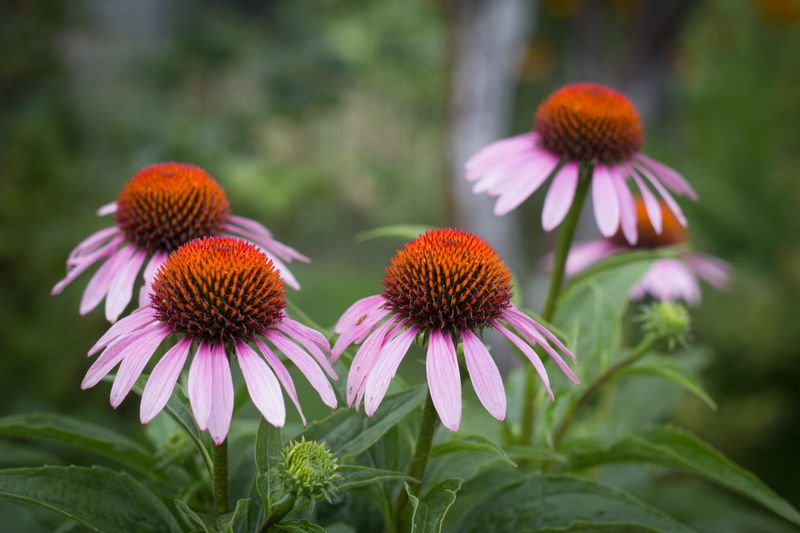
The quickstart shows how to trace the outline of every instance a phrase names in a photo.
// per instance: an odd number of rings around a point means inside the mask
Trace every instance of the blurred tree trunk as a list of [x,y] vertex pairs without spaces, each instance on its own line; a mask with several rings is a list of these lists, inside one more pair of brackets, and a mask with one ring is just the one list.
[[[455,225],[479,234],[490,242],[513,269],[523,268],[516,212],[501,218],[494,216],[492,210],[494,201],[485,195],[473,195],[471,185],[464,180],[463,167],[468,158],[482,147],[509,134],[508,128],[513,111],[522,51],[533,26],[535,0],[450,0],[447,4],[450,58],[448,147],[447,173],[449,177],[450,222]],[[511,358],[510,353],[498,353],[502,367],[508,368]],[[505,343],[492,343],[501,347]]]

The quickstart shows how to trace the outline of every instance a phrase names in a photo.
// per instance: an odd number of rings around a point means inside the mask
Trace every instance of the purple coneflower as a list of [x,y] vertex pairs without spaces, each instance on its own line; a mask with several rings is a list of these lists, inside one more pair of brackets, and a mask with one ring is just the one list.
[[591,182],[594,212],[598,227],[604,236],[612,237],[620,227],[629,243],[636,243],[636,211],[630,186],[632,181],[645,201],[656,231],[661,232],[660,213],[652,188],[663,199],[682,225],[686,226],[686,219],[670,192],[697,200],[696,192],[675,170],[642,154],[643,133],[640,118],[634,106],[625,96],[607,87],[590,83],[578,83],[563,87],[548,97],[537,109],[533,132],[498,141],[480,150],[466,163],[466,179],[475,182],[474,192],[498,197],[494,210],[497,215],[506,215],[540,188],[549,177],[553,177],[544,204],[541,223],[546,231],[554,229],[563,221],[575,198],[581,164],[594,166]]
[[148,288],[155,273],[171,252],[192,239],[226,233],[237,235],[259,245],[271,260],[286,283],[292,288],[299,289],[299,284],[281,260],[308,262],[307,258],[290,247],[275,240],[267,229],[256,221],[231,214],[229,204],[223,188],[203,169],[189,164],[169,162],[151,165],[138,171],[121,191],[116,201],[100,208],[99,216],[115,214],[115,225],[95,232],[78,245],[69,255],[67,261],[67,275],[53,287],[52,294],[57,294],[82,273],[96,263],[103,262],[85,289],[80,305],[81,315],[91,312],[105,297],[105,313],[108,320],[114,322],[130,302],[136,277],[145,264],[143,274],[145,282],[139,297],[139,306],[148,302]]
[[285,310],[285,289],[279,274],[268,257],[254,245],[234,237],[208,237],[191,241],[172,253],[155,275],[152,285],[151,303],[114,324],[89,351],[89,356],[103,350],[86,374],[81,386],[84,390],[94,386],[119,364],[111,391],[111,404],[115,409],[128,394],[156,350],[169,335],[175,334],[181,337],[161,358],[152,370],[142,393],[140,416],[142,423],[147,423],[163,409],[173,390],[190,353],[192,357],[187,384],[189,400],[199,429],[208,430],[217,445],[226,439],[231,420],[233,407],[233,387],[229,359],[236,358],[253,402],[268,422],[276,426],[284,425],[285,410],[281,385],[305,421],[292,379],[272,348],[281,351],[308,380],[326,404],[333,408],[337,404],[334,392],[321,367],[335,380],[336,375],[326,356],[331,352],[327,340],[321,333],[287,317]]
[[480,238],[465,231],[450,229],[435,229],[422,234],[396,253],[386,271],[383,294],[367,297],[356,302],[342,315],[334,330],[340,335],[333,349],[334,360],[352,343],[363,343],[353,359],[348,378],[346,395],[348,404],[357,408],[363,400],[366,413],[371,416],[379,406],[398,367],[416,337],[420,335],[427,339],[426,367],[428,387],[435,408],[444,425],[453,432],[458,429],[461,416],[461,383],[456,345],[462,342],[465,365],[478,398],[490,414],[501,421],[506,415],[506,398],[503,383],[497,367],[479,335],[486,327],[500,332],[530,360],[552,399],[547,372],[532,346],[541,346],[574,384],[579,381],[555,348],[574,359],[574,355],[548,329],[517,309],[511,302],[511,276],[507,267],[491,246]]
[[[690,304],[698,304],[701,298],[701,293],[698,278],[702,279],[717,288],[723,288],[729,282],[731,267],[725,261],[709,255],[683,250],[680,259],[667,258],[657,259],[634,288],[631,295],[635,299],[643,298],[647,294],[659,300],[683,300]],[[657,234],[649,216],[649,212],[642,198],[636,201],[639,240],[636,245],[632,245],[618,234],[610,238],[577,244],[572,249],[567,259],[566,270],[568,275],[574,275],[600,260],[618,253],[636,248],[650,249],[685,244],[687,239],[686,231],[665,204],[660,204],[662,231]]]

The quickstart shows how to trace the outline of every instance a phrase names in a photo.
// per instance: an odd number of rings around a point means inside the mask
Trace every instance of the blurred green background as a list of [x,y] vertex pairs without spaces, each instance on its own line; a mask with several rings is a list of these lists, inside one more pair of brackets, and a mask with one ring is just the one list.
[[[88,365],[84,353],[106,327],[100,309],[81,319],[76,312],[86,275],[55,299],[49,289],[63,275],[65,257],[79,239],[106,224],[94,215],[142,165],[164,160],[181,160],[204,166],[225,188],[235,212],[262,221],[282,240],[312,257],[313,263],[292,268],[304,289],[291,297],[316,320],[327,326],[356,298],[379,291],[384,266],[398,241],[356,242],[357,233],[377,226],[404,223],[442,225],[460,222],[448,152],[452,135],[452,68],[459,60],[459,0],[356,0],[234,1],[10,0],[2,3],[0,38],[0,407],[2,414],[47,410],[80,416],[136,436],[139,431],[135,402],[129,400],[116,413],[108,407],[108,386],[81,393],[78,386]],[[645,118],[646,151],[680,170],[697,188],[702,201],[686,206],[695,247],[727,259],[737,269],[731,289],[718,294],[706,287],[703,305],[694,311],[694,340],[711,354],[703,379],[720,406],[715,414],[693,400],[682,401],[671,418],[715,444],[795,504],[800,506],[800,321],[800,0],[608,1],[531,1],[526,12],[531,24],[514,53],[513,111],[501,135],[528,130],[538,100],[562,83],[584,79],[608,83],[630,93]],[[499,249],[518,250],[511,264],[525,285],[527,304],[536,309],[543,289],[537,261],[553,242],[536,223],[541,197],[527,202]],[[0,453],[0,463],[15,464],[7,453]]]

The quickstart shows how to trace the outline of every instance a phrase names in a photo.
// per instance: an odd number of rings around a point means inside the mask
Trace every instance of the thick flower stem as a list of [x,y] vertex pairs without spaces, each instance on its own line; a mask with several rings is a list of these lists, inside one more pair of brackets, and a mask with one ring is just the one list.
[[[424,407],[417,441],[413,455],[408,465],[407,474],[415,480],[407,482],[413,495],[418,495],[429,457],[432,442],[438,421],[438,416],[435,409],[432,398],[429,391]],[[408,496],[405,489],[401,487],[396,499],[395,510],[396,532],[401,533],[404,529],[404,521],[403,512],[408,502]]]
[[214,446],[213,453],[213,475],[214,495],[217,514],[222,515],[228,512],[228,486],[229,482],[228,465],[228,443],[226,438],[221,444]]
[[576,413],[596,392],[599,388],[611,379],[620,371],[630,366],[651,350],[657,344],[660,339],[654,335],[647,335],[628,355],[614,365],[608,368],[586,387],[578,397],[569,405],[565,414],[561,422],[557,427],[554,433],[553,440],[554,447],[557,447],[560,442],[566,434],[573,420]]
[[[590,187],[592,172],[592,166],[582,166],[573,202],[561,226],[555,251],[548,292],[541,315],[544,320],[550,322],[555,314],[563,284],[567,258],[575,235],[578,221]],[[537,375],[533,368],[529,368],[526,377],[520,439],[520,444],[530,444],[533,438],[533,432],[535,416],[535,396]]]

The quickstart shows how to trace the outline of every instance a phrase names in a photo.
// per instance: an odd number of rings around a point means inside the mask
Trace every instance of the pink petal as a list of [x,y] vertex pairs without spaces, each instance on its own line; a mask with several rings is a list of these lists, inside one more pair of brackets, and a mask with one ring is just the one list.
[[288,358],[289,358],[306,378],[312,386],[319,394],[323,402],[331,408],[335,408],[337,404],[336,398],[332,387],[322,371],[314,360],[303,350],[297,345],[282,334],[275,330],[269,330],[263,335],[269,340]]
[[97,306],[101,300],[105,297],[114,279],[123,273],[127,262],[135,250],[134,245],[128,245],[115,252],[113,256],[100,267],[91,279],[86,288],[82,297],[79,310],[81,315],[85,315]]
[[139,338],[136,349],[127,354],[122,362],[112,385],[110,397],[110,402],[113,408],[117,408],[128,394],[156,350],[163,341],[172,331],[164,325],[144,336]]
[[545,200],[542,217],[542,224],[545,231],[550,231],[559,225],[562,221],[571,207],[577,185],[579,170],[577,163],[573,162],[569,162],[561,169],[558,172],[550,186]]
[[112,325],[89,350],[88,355],[90,356],[106,346],[117,338],[128,334],[138,329],[145,324],[156,321],[153,309],[149,307],[145,307],[136,310],[128,316],[117,322]]
[[710,255],[697,253],[689,253],[684,257],[687,263],[700,277],[713,286],[719,289],[723,288],[729,284],[732,274],[732,266],[726,262],[720,259]]
[[140,411],[140,422],[145,424],[152,420],[165,406],[169,400],[182,370],[192,344],[192,337],[186,336],[166,352],[156,365],[150,375],[144,388],[141,400]]
[[248,218],[235,215],[231,215],[229,218],[230,222],[248,230],[266,237],[271,237],[272,235],[268,229],[260,223],[254,220]]
[[142,249],[135,252],[131,259],[127,261],[122,270],[111,282],[106,300],[105,310],[106,318],[111,322],[115,322],[119,316],[129,303],[131,299],[135,280],[146,256],[147,251]]
[[211,411],[212,388],[214,376],[212,368],[212,359],[210,346],[208,341],[202,341],[195,354],[189,369],[187,386],[190,403],[196,421],[200,430],[206,430]]
[[623,234],[628,242],[632,245],[636,244],[638,239],[637,216],[637,211],[635,201],[623,174],[616,169],[611,171],[612,175],[612,180],[620,206],[620,223],[622,228]]
[[291,328],[296,334],[303,335],[308,339],[315,343],[326,353],[330,353],[331,349],[328,339],[320,332],[300,322],[290,318],[288,316],[284,316],[282,323],[287,327]]
[[384,305],[385,301],[382,295],[373,295],[361,299],[352,304],[342,315],[335,325],[334,332],[338,334],[342,334],[346,330],[351,328],[361,323],[370,312],[379,310]]
[[691,270],[679,260],[671,259],[661,259],[656,261],[635,288],[633,294],[634,299],[641,297],[646,293],[650,293],[655,299],[670,301],[681,299],[692,305],[699,303],[701,296],[699,284]]
[[661,196],[667,205],[674,214],[678,220],[683,226],[687,226],[688,224],[687,220],[678,204],[669,192],[665,189],[656,176],[651,173],[647,168],[639,166],[640,167],[636,167],[647,179],[654,187]]
[[528,133],[523,134],[491,143],[474,154],[466,163],[465,167],[468,181],[472,181],[481,175],[490,167],[506,158],[535,147],[537,137],[535,133]]
[[218,446],[226,439],[230,426],[233,412],[234,392],[229,360],[227,359],[223,342],[216,342],[211,351],[211,371],[213,375],[211,386],[211,407],[207,425],[213,442]]
[[563,344],[559,338],[555,335],[546,327],[524,313],[520,311],[514,306],[512,304],[511,310],[527,323],[534,327],[537,331],[543,335],[554,345],[560,350],[567,355],[574,361],[576,361],[575,355]]
[[659,235],[662,231],[662,213],[660,205],[656,198],[636,172],[629,168],[629,173],[635,182],[639,190],[644,201],[649,220],[652,226]]
[[129,352],[129,350],[135,350],[138,345],[137,341],[151,334],[155,329],[160,328],[160,323],[154,323],[138,331],[117,339],[101,353],[88,370],[81,384],[81,389],[85,390],[92,387],[101,381]]
[[472,189],[474,193],[479,194],[491,191],[495,191],[499,192],[507,189],[509,185],[514,183],[517,172],[520,167],[525,165],[530,159],[530,154],[526,153],[521,153],[501,160],[488,169],[486,173],[479,179],[475,183]]
[[284,427],[286,413],[285,407],[278,380],[261,357],[245,342],[239,341],[236,345],[236,356],[252,401],[267,421],[277,427]]
[[479,338],[469,330],[461,330],[462,343],[466,365],[474,390],[481,403],[492,416],[501,421],[505,419],[506,413],[506,397],[502,378],[498,369],[489,352]]
[[117,246],[126,240],[123,236],[117,236],[110,241],[101,248],[91,253],[76,259],[74,264],[70,265],[67,275],[54,286],[51,291],[51,295],[56,295],[62,292],[65,287],[98,261],[106,257],[115,253]]
[[352,406],[359,392],[363,389],[366,378],[377,361],[377,357],[384,346],[387,339],[387,332],[394,322],[394,318],[391,318],[374,330],[364,342],[357,352],[351,363],[347,381],[346,394],[346,398],[348,405]]
[[517,185],[505,191],[500,197],[494,207],[494,215],[503,216],[518,206],[534,193],[542,185],[555,169],[558,163],[558,159],[548,154],[547,157],[542,157],[533,161],[529,164],[519,170],[520,175],[525,175],[525,179],[520,181]]
[[297,260],[308,263],[310,259],[289,246],[269,237],[243,229],[232,224],[228,224],[222,227],[227,231],[253,241],[277,256],[287,261]]
[[418,332],[417,327],[411,327],[401,333],[385,346],[378,356],[378,360],[368,375],[365,385],[365,411],[368,416],[372,416],[378,408],[388,389],[390,382],[411,345]]
[[274,266],[279,273],[284,283],[295,290],[300,290],[301,286],[295,277],[284,263],[264,248],[260,249],[272,262]]
[[284,321],[274,327],[283,332],[288,337],[302,345],[304,349],[310,353],[315,360],[325,371],[331,379],[338,380],[338,376],[325,355],[321,350],[319,346],[304,335],[298,334],[296,330],[291,327],[286,325]]
[[[556,363],[569,380],[576,384],[581,382],[574,373],[560,356],[539,333],[532,325],[533,320],[521,313],[510,310],[503,315],[503,319],[510,323],[524,338],[530,344],[538,345],[548,353],[548,354]],[[567,350],[565,352],[574,359],[574,355]]]
[[426,360],[426,369],[428,386],[434,406],[444,426],[453,432],[457,431],[460,423],[462,403],[461,394],[461,384],[458,363],[455,349],[450,334],[437,330],[432,330],[429,337]]
[[514,344],[529,360],[533,365],[536,371],[545,387],[550,398],[554,402],[554,396],[552,391],[547,373],[541,361],[531,347],[499,323],[495,323],[494,328],[502,334]]
[[359,343],[363,341],[383,318],[390,314],[390,310],[381,308],[366,315],[360,323],[342,332],[336,341],[332,350],[332,357],[335,362],[342,354],[352,343]]
[[67,263],[72,264],[87,255],[94,252],[108,244],[107,240],[114,236],[119,234],[119,229],[115,226],[111,226],[100,230],[93,233],[76,246],[70,253],[68,257]]
[[698,195],[694,189],[678,172],[664,164],[640,153],[637,159],[652,170],[655,175],[677,194],[685,195],[695,201],[699,199]]
[[116,201],[104,205],[100,207],[97,211],[97,216],[106,216],[115,213],[117,210],[117,205]]
[[[575,244],[571,247],[566,264],[566,272],[568,276],[573,276],[594,264],[608,257],[624,250],[624,248],[606,239],[598,240]],[[552,268],[552,256],[549,260]]]
[[606,166],[602,165],[597,165],[594,170],[592,177],[592,197],[595,216],[600,232],[606,237],[610,237],[614,235],[619,227],[620,217],[620,208],[616,191],[613,183],[611,174]]
[[147,284],[151,284],[154,279],[157,272],[166,260],[169,255],[165,252],[159,250],[153,254],[143,272],[143,277]]
[[287,369],[279,359],[260,339],[254,340],[260,351],[277,376],[277,378],[289,396],[296,408],[304,425],[306,424],[306,420],[300,404],[292,378]]

